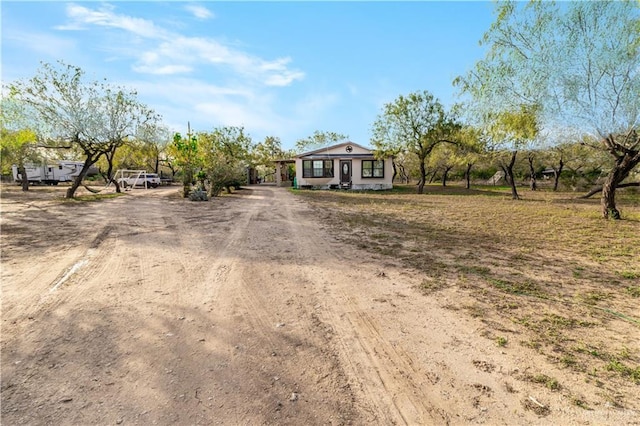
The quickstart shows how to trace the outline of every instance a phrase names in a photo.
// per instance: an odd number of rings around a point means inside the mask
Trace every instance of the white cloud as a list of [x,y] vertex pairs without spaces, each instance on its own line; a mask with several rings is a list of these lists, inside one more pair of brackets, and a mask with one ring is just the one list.
[[264,83],[269,86],[287,86],[291,84],[294,80],[300,80],[304,77],[304,73],[300,71],[283,71],[285,72],[278,73],[271,75],[266,76]]
[[185,132],[188,121],[194,131],[208,131],[219,126],[244,126],[248,133],[256,140],[260,140],[269,135],[281,137],[284,143],[292,143],[306,133],[305,127],[312,123],[339,98],[335,95],[319,95],[306,97],[303,104],[289,104],[282,102],[273,90],[246,86],[241,84],[226,87],[207,83],[191,78],[174,78],[167,80],[162,77],[157,77],[163,79],[161,84],[147,79],[140,81],[130,81],[126,85],[136,88],[142,101],[153,107],[160,114],[167,125],[175,131]]
[[185,9],[193,14],[196,18],[204,20],[212,18],[216,17],[215,16],[212,12],[205,7],[203,6],[191,4],[186,6],[185,5]]
[[192,68],[187,66],[182,65],[178,65],[152,66],[148,64],[141,66],[133,66],[134,71],[141,73],[160,75],[170,75],[187,73],[193,70]]
[[[114,13],[114,6],[104,5],[94,10],[75,4],[70,4],[67,8],[67,14],[71,18],[71,22],[57,29],[85,29],[91,26],[99,26],[118,29],[146,39],[146,47],[140,45],[138,50],[122,46],[121,52],[135,58],[136,62],[133,66],[133,70],[140,73],[172,75],[188,73],[207,65],[216,67],[217,72],[233,72],[234,79],[239,74],[246,78],[251,79],[249,83],[270,86],[286,86],[304,78],[304,72],[289,68],[290,58],[278,58],[274,60],[266,60],[235,49],[211,38],[186,36],[178,33],[173,33],[158,27],[151,21]],[[194,14],[206,15],[207,9],[201,6],[191,5],[186,7]]]
[[86,7],[75,4],[69,4],[67,7],[67,14],[73,21],[63,26],[58,26],[57,29],[86,29],[88,25],[94,25],[107,27],[121,29],[139,36],[150,38],[166,37],[165,31],[161,28],[156,27],[151,21],[117,14],[113,13],[113,7],[109,5],[104,5],[98,10],[92,10]]
[[338,100],[338,96],[327,93],[318,93],[308,96],[301,102],[281,100],[281,95],[291,94],[280,89],[304,78],[306,73],[292,67],[291,57],[262,58],[227,42],[209,37],[189,34],[182,30],[160,28],[155,22],[118,13],[118,2],[114,6],[83,3],[67,6],[68,22],[58,29],[91,30],[98,28],[110,30],[107,34],[92,32],[92,39],[103,36],[103,46],[93,45],[94,49],[101,48],[105,51],[116,52],[117,61],[129,60],[133,71],[144,77],[118,83],[137,90],[141,102],[145,103],[162,115],[165,123],[176,131],[186,131],[187,121],[195,131],[207,131],[219,126],[243,126],[256,141],[268,135],[275,135],[290,143],[306,132],[305,127],[312,123]]

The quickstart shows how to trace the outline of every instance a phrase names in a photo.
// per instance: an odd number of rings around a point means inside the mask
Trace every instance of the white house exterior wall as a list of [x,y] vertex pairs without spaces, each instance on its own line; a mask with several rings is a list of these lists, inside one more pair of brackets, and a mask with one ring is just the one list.
[[[296,168],[297,188],[329,189],[340,185],[340,160],[351,160],[351,189],[356,190],[381,190],[392,189],[393,168],[391,157],[384,160],[384,178],[362,178],[362,160],[374,160],[373,153],[369,150],[358,145],[346,143],[327,148],[326,150],[316,151],[302,155],[295,160]],[[334,177],[316,178],[308,178],[303,177],[303,160],[332,160],[334,173]],[[351,146],[351,153],[345,150],[346,146]]]

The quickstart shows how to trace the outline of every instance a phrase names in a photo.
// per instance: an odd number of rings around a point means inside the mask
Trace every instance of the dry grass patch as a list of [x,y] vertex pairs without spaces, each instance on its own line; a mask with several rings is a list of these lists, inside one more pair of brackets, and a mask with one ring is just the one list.
[[[446,305],[481,320],[489,329],[487,333],[501,347],[506,346],[538,351],[558,366],[585,375],[585,380],[606,390],[608,395],[622,388],[636,391],[640,373],[640,311],[637,304],[640,293],[640,196],[634,192],[619,191],[618,202],[625,220],[609,221],[600,218],[599,200],[577,200],[574,194],[522,190],[523,200],[513,202],[508,191],[490,188],[470,189],[427,186],[425,195],[413,194],[414,187],[402,187],[385,192],[316,191],[293,191],[315,206],[328,230],[341,240],[371,252],[385,260],[391,258],[424,274],[420,291],[436,298],[439,291],[454,286],[469,297],[465,301],[461,299],[458,306]],[[491,325],[510,323],[517,329],[518,337],[497,333]],[[619,356],[621,349],[627,347],[624,358]]]

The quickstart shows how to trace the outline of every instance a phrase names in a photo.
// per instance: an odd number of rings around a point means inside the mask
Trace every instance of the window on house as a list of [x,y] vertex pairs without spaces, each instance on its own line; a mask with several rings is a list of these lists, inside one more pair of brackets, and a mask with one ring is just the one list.
[[334,176],[333,160],[303,160],[303,178],[325,178]]
[[384,160],[362,160],[362,178],[384,178]]

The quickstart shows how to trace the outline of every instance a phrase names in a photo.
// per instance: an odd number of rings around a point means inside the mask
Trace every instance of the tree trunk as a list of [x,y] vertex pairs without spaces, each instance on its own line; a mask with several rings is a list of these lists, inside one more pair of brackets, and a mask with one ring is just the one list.
[[18,174],[20,174],[21,178],[21,190],[25,192],[29,190],[29,184],[28,177],[26,171],[26,170],[23,164],[18,165]]
[[640,162],[640,150],[637,149],[640,139],[635,131],[631,131],[624,139],[630,143],[631,147],[618,143],[613,135],[604,138],[603,143],[606,148],[616,159],[615,164],[603,184],[601,203],[603,217],[617,220],[621,218],[620,213],[615,204],[615,193],[616,189],[621,183]]
[[191,187],[193,179],[193,174],[191,170],[184,170],[183,173],[183,198],[188,198],[191,191]]
[[87,173],[90,167],[97,162],[97,161],[102,154],[101,152],[94,157],[88,154],[82,169],[81,170],[80,174],[76,177],[67,191],[65,196],[68,200],[74,198],[76,190],[78,189]]
[[635,154],[632,152],[621,157],[616,162],[616,164],[607,177],[602,187],[602,195],[601,200],[602,214],[605,219],[612,219],[617,220],[621,218],[620,213],[616,206],[615,199],[615,190],[619,187],[621,182],[625,179],[637,164],[640,163],[640,152],[636,151]]
[[560,176],[563,170],[564,165],[563,158],[561,157],[559,162],[559,166],[558,169],[554,169],[554,182],[553,191],[557,191],[559,183]]
[[513,171],[513,167],[516,161],[517,151],[513,151],[510,162],[504,168],[507,177],[511,187],[512,199],[517,200],[519,199],[519,195],[518,195]]
[[113,147],[111,151],[106,154],[107,159],[108,163],[107,177],[106,180],[107,180],[106,184],[108,184],[112,181],[113,182],[116,189],[116,193],[121,193],[120,184],[112,178],[113,174],[113,161],[115,156],[115,152],[117,147]]
[[420,163],[420,182],[418,183],[417,192],[419,194],[423,194],[426,180],[426,169],[425,164],[423,159]]
[[398,173],[397,171],[397,167],[395,162],[396,161],[392,159],[392,166],[393,170],[392,183],[395,182],[396,177]]
[[[586,194],[576,198],[583,199],[587,199],[596,194],[597,193],[601,193],[603,189],[603,186],[599,186],[595,188],[594,188]],[[618,184],[616,188],[616,189],[620,189],[628,187],[633,187],[637,186],[640,187],[640,182],[627,182],[629,183]]]
[[530,187],[531,191],[535,191],[537,190],[537,186],[536,175],[534,165],[534,157],[533,153],[529,153],[528,155],[528,159],[530,175]]
[[615,177],[610,174],[603,185],[602,192],[601,202],[603,218],[607,219],[608,218],[617,220],[621,218],[619,210],[616,208],[615,199],[615,189],[616,191]]
[[446,166],[444,169],[442,179],[442,186],[446,188],[446,184],[447,180],[449,171],[452,169],[452,166]]
[[473,163],[467,163],[467,165],[465,173],[466,189],[470,189],[470,172],[473,165]]
[[[501,165],[500,167],[502,170],[504,174],[504,178],[507,185],[510,185],[510,177],[508,173],[507,169],[505,165]],[[494,186],[496,185],[496,181],[494,179]]]
[[160,151],[156,150],[155,161],[155,167],[154,169],[156,174],[159,174],[160,161],[159,152]]
[[430,184],[433,183],[434,180],[438,170],[436,168],[433,173],[431,175],[429,181]]
[[409,178],[403,165],[398,165],[398,166],[400,173],[401,178],[401,182],[407,184],[409,183]]

